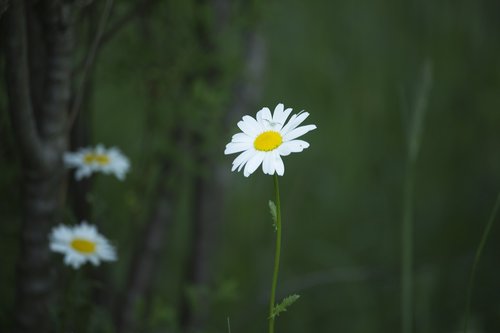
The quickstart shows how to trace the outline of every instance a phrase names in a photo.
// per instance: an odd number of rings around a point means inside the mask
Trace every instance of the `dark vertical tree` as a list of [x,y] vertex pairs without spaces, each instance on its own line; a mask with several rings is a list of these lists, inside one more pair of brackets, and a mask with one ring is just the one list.
[[15,323],[17,332],[49,332],[47,319],[51,288],[51,276],[49,266],[49,251],[47,241],[48,228],[56,222],[63,203],[63,183],[64,169],[61,157],[67,145],[67,115],[70,103],[71,65],[73,41],[72,16],[72,3],[48,0],[27,3],[23,0],[11,2],[5,14],[5,68],[9,109],[23,167],[22,175],[23,179],[22,220],[16,292]]
[[[207,142],[211,141],[210,132],[197,131],[191,133],[192,157],[197,168],[193,176],[192,225],[189,243],[191,246],[187,257],[185,271],[185,285],[195,289],[212,286],[214,275],[211,268],[214,262],[213,257],[218,239],[217,235],[219,231],[227,178],[223,176],[227,169],[218,163],[218,158],[222,144],[221,139],[215,140],[216,144],[207,149]],[[264,65],[264,50],[262,40],[258,36],[258,27],[251,15],[255,10],[255,4],[247,4],[238,10],[245,13],[247,22],[238,28],[237,34],[243,56],[240,60],[241,71],[239,75],[234,73],[227,88],[229,92],[223,107],[225,111],[211,115],[217,119],[217,129],[219,133],[226,131],[229,122],[245,113],[256,101],[260,95],[259,88]],[[210,6],[215,19],[213,25],[208,25],[206,21],[200,20],[195,24],[197,41],[202,52],[216,59],[221,53],[218,37],[229,27],[234,28],[234,22],[238,14],[232,11],[230,1],[222,0],[214,1],[198,1],[200,6]],[[202,293],[196,296],[196,306],[190,303],[187,297],[183,298],[180,308],[180,326],[184,332],[195,332],[204,330],[210,314],[211,302],[208,295]],[[206,82],[206,86],[216,88],[222,86],[228,75],[228,69],[219,63],[211,63],[198,74],[197,79]]]
[[[132,20],[140,17],[141,28],[147,28],[150,18],[158,14],[150,10],[157,0],[141,0],[128,2],[130,8],[117,18],[112,15],[113,0],[98,3],[92,2],[49,0],[29,1],[0,1],[0,18],[2,22],[2,47],[5,54],[5,71],[9,113],[22,165],[22,216],[16,284],[16,301],[13,311],[15,330],[19,332],[49,332],[54,330],[49,320],[49,309],[53,297],[54,271],[49,264],[48,234],[52,225],[61,223],[66,191],[65,174],[62,156],[67,149],[75,149],[89,142],[90,116],[88,112],[96,58],[103,45]],[[188,147],[190,162],[196,165],[196,171],[190,170],[195,195],[191,204],[195,213],[192,217],[193,224],[187,263],[184,272],[183,286],[202,286],[211,283],[210,261],[222,199],[219,195],[224,181],[218,177],[214,179],[206,176],[216,171],[212,128],[207,131],[198,122],[206,117],[221,130],[225,116],[238,108],[227,105],[240,97],[241,87],[236,88],[233,81],[228,80],[231,65],[221,64],[215,39],[227,26],[230,2],[224,1],[194,1],[196,19],[185,26],[193,32],[193,41],[197,66],[188,66],[180,71],[180,89],[185,100],[196,99],[196,106],[204,110],[195,121],[178,113],[176,126],[164,138],[180,151]],[[131,331],[133,327],[140,327],[136,311],[138,302],[152,294],[154,277],[166,232],[170,226],[174,193],[166,179],[177,179],[181,168],[173,156],[163,157],[152,162],[162,165],[158,176],[163,180],[154,187],[150,212],[137,239],[125,289],[117,307],[115,323],[119,332]],[[86,196],[90,189],[89,182],[69,183],[73,213],[79,220],[90,216]],[[201,314],[195,313],[184,298],[180,315],[181,326],[187,330],[203,326],[203,319],[207,312],[207,303],[203,301]],[[84,60],[74,66],[78,47],[84,50]],[[205,15],[208,8],[215,13],[216,22],[207,22]],[[88,40],[87,45],[79,46],[77,42],[85,33]],[[175,101],[183,108],[188,109],[194,107],[185,101]],[[109,28],[104,29],[109,18],[113,21]],[[201,85],[202,97],[196,95]],[[150,99],[157,98],[157,88]]]
[[9,1],[7,0],[0,0],[0,19],[6,10],[7,10],[8,4]]

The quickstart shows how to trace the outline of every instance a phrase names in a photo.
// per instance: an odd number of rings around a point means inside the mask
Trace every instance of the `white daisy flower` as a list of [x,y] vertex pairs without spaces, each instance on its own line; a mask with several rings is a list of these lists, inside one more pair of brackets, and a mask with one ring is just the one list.
[[235,134],[232,138],[231,142],[227,144],[224,153],[226,154],[241,153],[235,159],[232,164],[232,171],[244,169],[243,171],[245,178],[252,174],[262,163],[262,169],[265,174],[272,175],[276,173],[281,177],[284,173],[284,165],[281,156],[286,156],[292,153],[300,152],[309,147],[309,143],[305,141],[295,139],[316,128],[315,125],[298,126],[310,115],[306,112],[302,112],[292,115],[287,123],[285,122],[292,111],[291,108],[284,109],[284,105],[280,103],[276,107],[272,116],[269,108],[265,107],[258,111],[255,118],[245,115],[237,125],[244,132]]
[[95,148],[90,147],[82,148],[76,152],[66,152],[63,157],[65,165],[70,168],[76,168],[75,177],[76,180],[80,180],[85,177],[89,177],[93,172],[101,172],[107,174],[114,174],[119,180],[123,180],[130,167],[130,163],[127,157],[121,153],[119,149],[114,147],[107,149],[99,143]]
[[95,267],[99,265],[101,261],[115,261],[117,258],[115,249],[104,236],[98,233],[95,226],[87,224],[84,220],[80,225],[72,226],[60,225],[53,228],[49,237],[50,241],[50,250],[64,254],[64,263],[76,269],[85,263],[90,261]]

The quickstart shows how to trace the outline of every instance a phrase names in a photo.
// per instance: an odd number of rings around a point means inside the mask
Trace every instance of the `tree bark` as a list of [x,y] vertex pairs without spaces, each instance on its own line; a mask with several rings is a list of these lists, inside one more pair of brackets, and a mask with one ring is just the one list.
[[[22,219],[20,235],[20,250],[16,283],[15,326],[16,332],[49,332],[48,312],[52,281],[49,263],[48,230],[54,223],[59,222],[58,215],[63,203],[63,181],[64,171],[61,156],[67,145],[66,118],[69,102],[72,40],[70,25],[71,9],[70,4],[57,1],[44,1],[40,4],[44,11],[27,10],[24,0],[17,0],[11,2],[6,14],[6,76],[10,115],[23,164],[23,182]],[[46,43],[47,56],[44,71],[36,70],[30,72],[29,68],[41,68],[28,60],[29,41],[35,42],[33,38],[28,38],[28,31],[35,31],[26,27],[40,26],[43,21],[43,36]],[[33,108],[35,99],[37,104],[37,111]],[[27,25],[27,19],[33,20]]]
[[[150,314],[150,300],[153,288],[153,283],[161,258],[161,252],[164,247],[166,236],[173,223],[172,216],[173,194],[171,180],[178,177],[178,171],[174,168],[175,162],[165,156],[163,161],[158,161],[162,165],[153,195],[154,200],[151,209],[151,214],[142,229],[135,246],[131,263],[128,272],[126,286],[115,309],[115,324],[117,333],[136,332],[138,328],[138,306],[141,300],[145,306],[141,314],[143,319],[147,319]],[[146,81],[149,88],[149,106],[145,108],[146,116],[145,128],[150,130],[155,128],[155,112],[159,94],[158,80],[151,79]],[[182,134],[181,129],[175,129],[166,139],[176,144],[181,140]],[[147,151],[147,146],[150,141],[150,132],[146,130],[142,140],[143,151]],[[144,28],[145,36],[147,33],[147,24]]]
[[9,107],[11,115],[11,119],[20,148],[24,163],[31,168],[40,167],[47,170],[49,157],[43,146],[37,130],[34,116],[30,90],[30,80],[27,53],[26,12],[23,0],[13,2],[6,13],[5,22],[5,37],[6,69],[7,92],[9,99]]
[[[203,137],[193,132],[193,154],[196,160],[196,165],[205,165],[211,177],[206,177],[201,173],[194,176],[194,188],[192,229],[190,242],[191,248],[186,261],[185,284],[190,287],[208,286],[212,281],[210,270],[213,255],[217,242],[217,235],[219,230],[225,190],[227,186],[226,167],[222,167],[207,155],[203,154]],[[265,64],[265,56],[266,52],[263,40],[258,34],[255,27],[250,27],[242,32],[243,44],[245,57],[243,61],[244,65],[243,76],[234,82],[230,105],[225,115],[222,119],[222,128],[226,128],[230,120],[247,112],[250,105],[254,104],[261,94],[260,88]],[[210,314],[210,299],[205,295],[198,295],[196,312],[185,296],[181,301],[179,318],[181,329],[186,332],[196,332],[204,329]],[[219,32],[226,28],[230,4],[225,0],[215,0],[211,2],[217,17],[215,31]],[[202,26],[198,26],[200,44],[207,53],[215,51],[212,37]],[[216,82],[219,76],[219,68],[209,68],[204,75],[205,79],[212,83]]]
[[7,9],[8,5],[9,5],[9,1],[7,0],[0,0],[0,19]]
[[[223,202],[223,189],[221,185],[221,180],[216,174],[214,178],[205,177],[202,175],[197,175],[194,180],[194,192],[193,207],[194,215],[192,221],[191,239],[189,241],[191,245],[189,256],[187,259],[186,276],[186,286],[193,287],[207,286],[211,281],[210,269],[212,262],[213,249],[217,239],[217,234],[219,227],[219,222],[221,218],[220,213]],[[210,302],[206,295],[198,295],[196,307],[199,311],[194,310],[186,297],[183,298],[180,311],[180,324],[185,332],[195,332],[204,328],[208,314]],[[198,165],[207,165],[211,175],[215,174],[216,170],[212,162],[207,161],[205,158],[200,158],[197,162]]]

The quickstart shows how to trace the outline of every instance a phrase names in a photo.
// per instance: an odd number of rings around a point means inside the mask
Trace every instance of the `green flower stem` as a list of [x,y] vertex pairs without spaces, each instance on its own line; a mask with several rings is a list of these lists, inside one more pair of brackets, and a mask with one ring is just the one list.
[[402,333],[412,333],[413,321],[413,201],[414,179],[414,161],[409,160],[409,163],[405,181],[404,196],[404,202],[402,226],[401,232],[402,260],[401,266],[402,282],[401,304],[402,320]]
[[276,200],[276,242],[275,255],[273,277],[270,297],[269,310],[269,333],[274,333],[274,319],[273,312],[275,305],[275,299],[276,289],[278,278],[280,258],[281,248],[281,222],[280,199],[278,179],[277,174],[274,174],[274,185]]
[[470,306],[472,294],[478,262],[479,262],[481,255],[489,234],[497,213],[500,206],[500,193],[499,193],[496,200],[495,204],[483,233],[479,244],[476,252],[470,276],[466,299],[466,305],[464,321],[464,327],[463,332],[466,333],[468,326],[468,320],[470,312]]

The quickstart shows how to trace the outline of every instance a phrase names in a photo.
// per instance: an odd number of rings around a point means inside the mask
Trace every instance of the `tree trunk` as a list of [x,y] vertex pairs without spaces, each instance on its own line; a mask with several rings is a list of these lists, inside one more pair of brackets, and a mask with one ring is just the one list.
[[[224,201],[224,194],[227,187],[227,167],[219,164],[200,153],[203,142],[202,138],[194,136],[194,151],[197,159],[196,165],[206,165],[211,177],[205,177],[201,174],[196,175],[194,181],[193,215],[191,237],[190,241],[191,247],[187,260],[185,276],[187,286],[193,287],[208,286],[212,281],[210,270],[213,254],[218,241],[217,236],[219,228],[220,215]],[[245,65],[243,78],[235,82],[230,105],[226,114],[221,122],[224,129],[230,120],[248,112],[248,108],[262,95],[260,89],[265,62],[266,49],[263,40],[253,29],[244,32]],[[204,295],[199,296],[196,313],[184,296],[180,305],[180,325],[184,332],[196,332],[204,329],[210,314],[210,300]]]
[[[4,37],[6,41],[6,78],[11,118],[23,164],[23,210],[16,286],[15,323],[17,332],[49,332],[49,306],[52,281],[49,263],[48,233],[51,226],[62,221],[58,217],[63,205],[63,197],[64,169],[61,157],[67,145],[67,114],[69,105],[72,40],[70,25],[71,11],[70,4],[57,1],[45,1],[36,3],[37,8],[26,8],[24,0],[17,0],[11,2],[5,15],[6,33]],[[39,39],[40,31],[26,27],[42,27],[44,45],[47,55],[43,71],[37,63],[29,60],[28,50],[36,45],[42,45]],[[28,32],[37,35],[28,37]],[[32,2],[27,6],[36,6]]]
[[[140,241],[136,248],[128,274],[127,284],[118,307],[116,315],[116,330],[118,333],[131,332],[137,332],[138,324],[138,308],[139,302],[145,298],[148,291],[151,287],[155,273],[158,267],[158,263],[161,256],[161,252],[164,247],[164,239],[172,223],[172,219],[171,204],[172,196],[165,181],[158,183],[155,198],[155,203],[153,207],[152,214],[141,233]],[[167,179],[171,176],[170,168],[166,167],[162,172],[162,178]]]
[[55,221],[61,202],[60,198],[61,190],[62,174],[59,168],[55,168],[51,175],[44,175],[28,169],[24,169],[23,217],[21,229],[21,250],[18,262],[15,314],[16,323],[18,332],[49,332],[48,311],[52,281],[49,265],[48,233],[50,227]]
[[0,0],[0,19],[4,13],[7,9],[9,2],[8,0]]
[[[199,287],[208,286],[212,281],[211,271],[213,251],[216,244],[219,227],[220,215],[223,199],[223,192],[222,183],[219,175],[215,174],[216,169],[213,165],[204,159],[199,159],[199,165],[209,165],[210,174],[216,176],[213,178],[203,177],[203,175],[197,175],[194,180],[194,190],[193,207],[194,215],[192,221],[191,239],[189,240],[191,247],[189,255],[187,259],[186,276],[185,274],[187,287]],[[197,312],[193,308],[188,299],[184,297],[180,307],[180,325],[185,332],[196,332],[204,329],[209,314],[210,300],[206,295],[197,294],[196,303]]]

